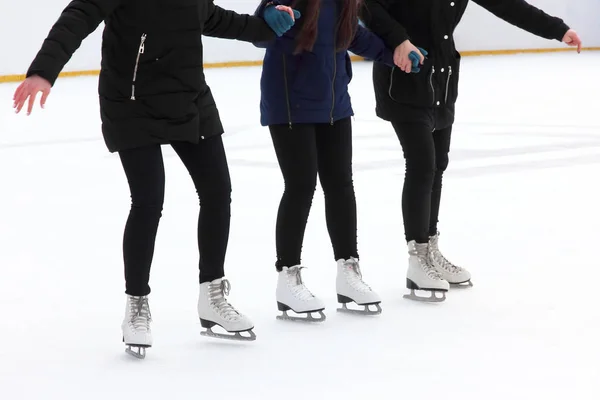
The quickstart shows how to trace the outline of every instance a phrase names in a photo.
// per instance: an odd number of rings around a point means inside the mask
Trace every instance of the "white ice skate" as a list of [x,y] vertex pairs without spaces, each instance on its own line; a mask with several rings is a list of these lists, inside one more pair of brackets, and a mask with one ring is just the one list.
[[[361,272],[358,260],[351,258],[347,260],[341,259],[337,261],[337,271],[336,286],[338,302],[343,305],[337,311],[366,315],[379,315],[382,311],[380,305],[381,301],[380,297],[363,281]],[[347,304],[353,302],[360,306],[364,306],[364,310],[347,309]],[[375,310],[370,309],[370,306],[374,306]]]
[[[407,274],[407,288],[410,289],[410,294],[404,295],[404,298],[420,301],[429,302],[443,302],[446,298],[445,294],[449,289],[449,284],[436,270],[429,260],[428,253],[429,243],[418,243],[412,241],[408,243],[409,251],[409,264]],[[421,297],[416,295],[415,290],[430,291],[430,297]],[[442,297],[437,297],[435,293],[441,293]]]
[[152,346],[152,333],[150,328],[150,324],[152,320],[147,296],[133,296],[127,295],[125,315],[122,325],[123,341],[126,346],[126,353],[140,359],[144,359],[146,355],[146,349]]
[[[307,289],[302,280],[301,273],[302,266],[294,266],[292,267],[285,267],[279,272],[276,295],[278,310],[282,311],[282,315],[277,316],[277,319],[295,321],[318,322],[325,321],[326,317],[323,312],[325,305],[321,300],[316,297]],[[298,314],[306,314],[306,317],[297,317],[288,315],[289,309]],[[318,318],[313,317],[312,313],[320,313]]]
[[[253,331],[254,325],[248,318],[237,311],[227,300],[225,296],[229,295],[230,287],[229,281],[225,279],[218,279],[211,282],[205,282],[200,285],[200,293],[198,303],[198,313],[202,327],[207,329],[200,334],[202,335],[217,338],[244,341],[252,341],[257,338]],[[217,325],[234,335],[213,332],[212,328]],[[241,335],[246,332],[251,336]]]
[[463,268],[457,266],[448,261],[443,255],[439,249],[439,233],[430,237],[429,246],[429,260],[433,265],[437,272],[441,274],[442,278],[449,282],[451,287],[464,288],[472,287],[471,276],[470,272]]

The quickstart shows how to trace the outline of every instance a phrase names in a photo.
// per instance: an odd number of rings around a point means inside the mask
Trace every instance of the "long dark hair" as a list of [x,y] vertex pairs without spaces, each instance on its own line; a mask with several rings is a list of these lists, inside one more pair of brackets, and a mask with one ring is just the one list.
[[[302,26],[299,34],[297,38],[297,46],[294,52],[299,53],[303,51],[311,51],[318,35],[318,20],[320,12],[321,0],[295,0],[292,5],[293,8],[300,3],[306,3],[304,12],[302,16]],[[352,41],[358,25],[358,15],[362,0],[342,0],[343,5],[337,25],[336,29],[337,33],[337,41],[336,46],[338,51],[345,50],[348,48]]]

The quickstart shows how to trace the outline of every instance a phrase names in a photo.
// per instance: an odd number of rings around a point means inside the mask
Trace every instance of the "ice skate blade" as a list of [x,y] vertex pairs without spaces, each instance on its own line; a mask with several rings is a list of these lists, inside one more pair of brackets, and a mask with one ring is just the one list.
[[[301,313],[307,315],[306,317],[302,317],[290,316],[287,312],[287,310],[282,311],[282,315],[277,315],[276,319],[280,320],[300,322],[307,322],[311,323],[322,322],[326,320],[326,317],[322,310],[306,312],[307,313]],[[320,317],[315,318],[312,313],[318,313]]]
[[[382,309],[379,303],[364,304],[361,306],[365,307],[361,310],[352,309],[348,308],[346,303],[342,303],[342,307],[338,308],[337,311],[343,313],[359,315],[365,315],[370,316],[379,315],[382,313]],[[371,309],[370,306],[375,306],[376,309],[374,310]]]
[[470,279],[469,281],[465,282],[457,283],[450,283],[450,287],[456,289],[466,289],[474,286]]
[[125,352],[130,355],[138,359],[145,359],[146,355],[146,348],[150,346],[147,346],[127,345]]
[[[425,297],[417,296],[414,289],[411,289],[411,290],[410,294],[404,294],[403,298],[415,301],[430,303],[438,303],[443,302],[446,300],[446,296],[445,291],[431,291],[429,297]],[[438,297],[437,298],[436,293],[437,292],[441,293],[442,297]]]
[[[201,334],[203,336],[214,338],[229,340],[240,341],[256,341],[256,336],[252,329],[246,331],[236,332],[231,332],[234,334],[229,334],[215,333],[211,328],[207,328],[206,331],[202,331]],[[251,336],[243,336],[242,333],[247,333]]]

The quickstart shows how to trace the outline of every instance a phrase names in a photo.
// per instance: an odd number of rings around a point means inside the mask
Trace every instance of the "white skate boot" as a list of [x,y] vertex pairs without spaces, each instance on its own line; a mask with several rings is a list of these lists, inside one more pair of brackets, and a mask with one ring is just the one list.
[[474,286],[472,285],[470,272],[463,268],[457,266],[448,261],[443,255],[439,249],[438,243],[439,239],[439,233],[430,237],[429,246],[429,260],[433,265],[438,273],[447,281],[448,281],[451,287],[465,288]]
[[[237,311],[227,300],[225,296],[229,295],[230,287],[229,281],[225,279],[218,279],[211,282],[205,282],[200,285],[200,293],[198,303],[198,313],[202,327],[207,329],[200,334],[202,335],[217,338],[244,341],[252,341],[257,338],[253,331],[254,325],[248,318]],[[234,335],[216,333],[211,330],[215,325],[219,326]],[[243,332],[247,332],[250,336],[242,336]]]
[[[379,296],[362,280],[362,274],[360,269],[358,260],[351,258],[347,260],[341,259],[337,261],[337,271],[336,286],[338,302],[342,304],[342,308],[338,308],[338,311],[366,315],[376,315],[380,314],[382,310],[380,306],[381,300]],[[357,305],[364,306],[363,310],[348,309],[346,304],[355,302]],[[375,310],[369,309],[371,305],[375,306]]]
[[[284,267],[278,276],[276,295],[278,310],[282,311],[282,315],[277,316],[277,319],[295,321],[318,322],[324,321],[326,317],[323,311],[325,308],[325,304],[311,293],[302,282],[301,272],[302,266],[295,266],[291,267]],[[306,314],[306,317],[301,317],[289,316],[287,311],[291,310],[295,313],[300,314]],[[319,313],[319,317],[315,318],[312,314],[314,312]]]
[[[411,290],[410,294],[404,295],[404,298],[420,301],[431,302],[443,302],[446,298],[445,294],[449,289],[449,283],[443,279],[441,275],[436,270],[429,260],[428,253],[429,243],[418,243],[412,241],[408,243],[409,251],[409,264],[407,274],[407,288]],[[430,297],[420,297],[415,294],[415,290],[431,291]],[[441,298],[436,296],[438,292],[442,294]]]
[[146,355],[146,349],[152,346],[152,333],[150,328],[150,324],[152,320],[148,300],[148,296],[133,296],[127,295],[125,315],[122,325],[123,341],[126,346],[126,353],[140,359],[144,359]]

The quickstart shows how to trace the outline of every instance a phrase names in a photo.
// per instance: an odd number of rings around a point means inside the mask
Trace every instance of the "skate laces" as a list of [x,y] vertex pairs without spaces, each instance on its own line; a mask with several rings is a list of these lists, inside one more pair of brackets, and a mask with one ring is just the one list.
[[369,292],[373,290],[362,280],[362,273],[359,264],[357,260],[352,258],[343,262],[343,268],[348,282],[352,288],[358,291],[365,292]]
[[432,263],[450,273],[460,273],[463,269],[453,264],[445,258],[439,249],[438,242],[438,235],[431,237],[429,245],[429,256],[431,259]]
[[289,267],[287,272],[288,284],[293,295],[297,298],[302,301],[308,301],[314,299],[315,296],[311,293],[303,283],[301,273],[301,269],[304,269],[306,267],[300,266]]
[[216,308],[217,311],[220,316],[229,321],[237,319],[240,315],[230,303],[226,300],[225,296],[229,295],[231,285],[227,279],[221,279],[223,280],[212,282],[209,285],[208,292],[211,305]]
[[410,254],[416,255],[423,270],[430,279],[437,280],[442,280],[442,275],[435,268],[434,264],[430,261],[429,256],[429,249],[430,245],[427,243],[416,243],[414,251],[410,251]]
[[128,300],[130,316],[129,324],[136,330],[149,330],[149,323],[151,320],[151,315],[149,307],[148,298],[145,296],[129,296]]

